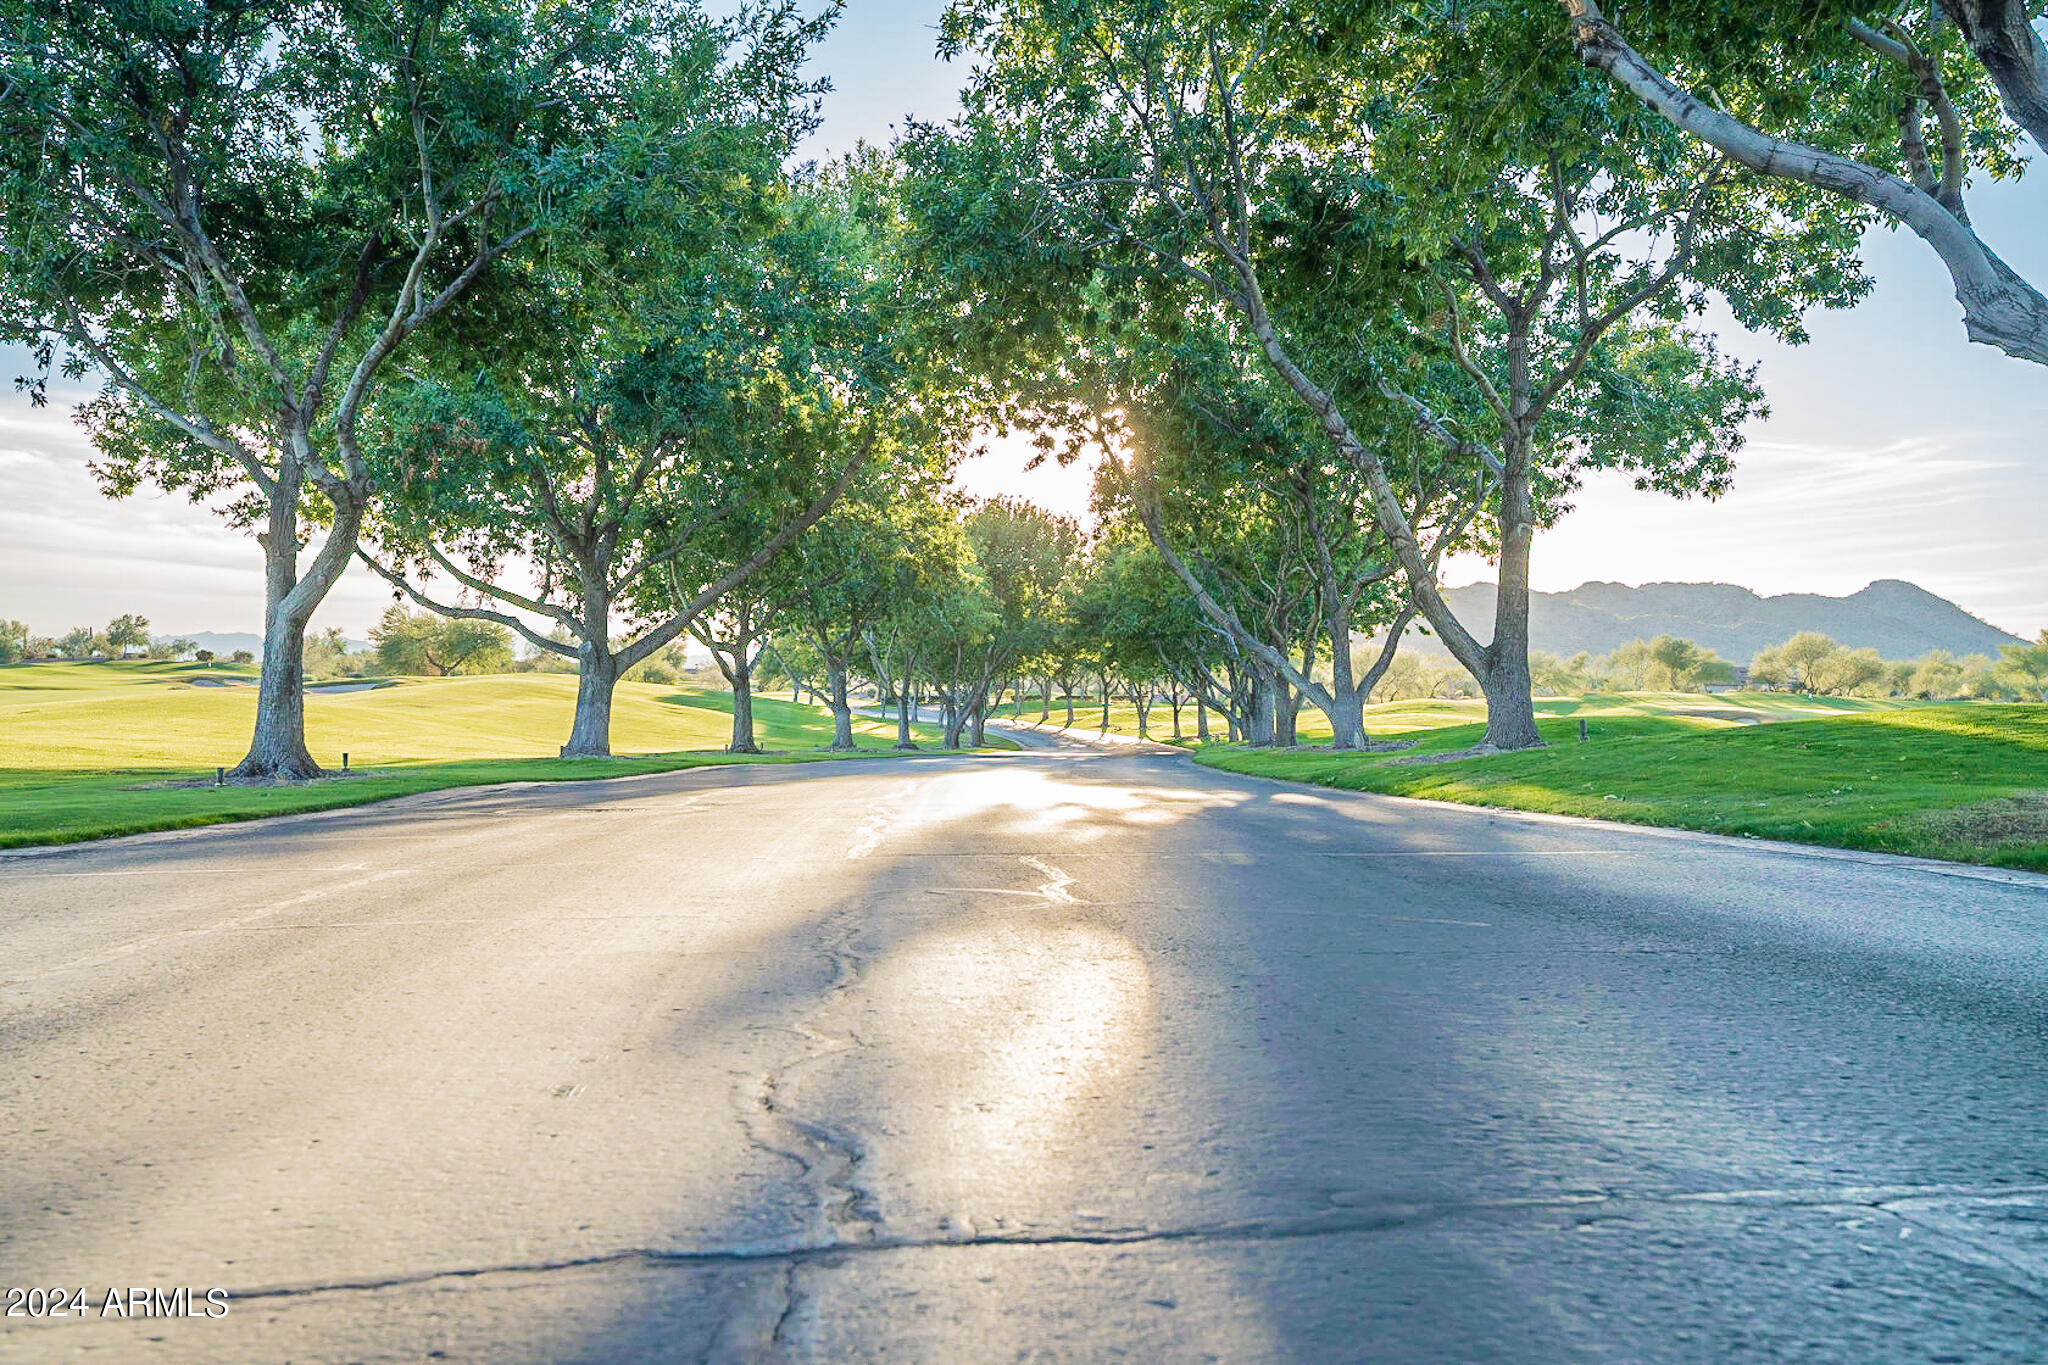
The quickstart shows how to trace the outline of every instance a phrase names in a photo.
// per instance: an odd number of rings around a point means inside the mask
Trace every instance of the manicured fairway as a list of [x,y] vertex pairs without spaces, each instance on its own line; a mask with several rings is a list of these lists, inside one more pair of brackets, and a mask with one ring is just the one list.
[[[1637,692],[1587,695],[1573,698],[1539,698],[1534,705],[1539,717],[1576,717],[1667,716],[1734,723],[1804,720],[1901,708],[1922,703],[1846,697],[1813,697],[1777,692],[1699,693]],[[1413,700],[1380,703],[1365,708],[1368,732],[1381,738],[1407,735],[1419,730],[1483,723],[1485,710],[1479,699]],[[1304,703],[1298,718],[1297,736],[1302,745],[1327,744],[1331,735],[1326,719],[1312,706]],[[1159,742],[1173,743],[1171,707],[1156,702],[1149,716],[1149,738]],[[1126,735],[1138,735],[1136,709],[1125,701],[1111,705],[1109,730]],[[1073,730],[1098,734],[1102,728],[1101,703],[1077,702]],[[1197,725],[1194,705],[1181,708],[1182,743],[1193,744]],[[1210,713],[1211,739],[1221,739],[1227,730],[1221,716]],[[1040,707],[1034,695],[1023,707],[1023,720],[1037,722]],[[1055,696],[1049,723],[1058,726],[1065,720],[1065,708]],[[1000,714],[1007,719],[1014,708],[1006,702]]]
[[[798,761],[820,757],[831,736],[830,716],[821,708],[757,696],[756,733],[768,757],[741,760],[719,752],[730,736],[730,694],[621,683],[614,709],[613,760],[562,760],[555,756],[568,731],[576,685],[574,676],[531,674],[403,680],[363,690],[307,695],[307,735],[316,760],[336,768],[347,751],[353,776],[304,786],[229,789],[194,784],[240,759],[256,707],[252,669],[138,662],[0,666],[0,846],[59,842],[350,805],[404,794],[480,783],[569,780],[742,761]],[[888,748],[894,727],[856,717],[856,741],[872,751]],[[920,726],[919,740],[936,742],[935,727]]]
[[[1419,716],[1415,747],[1402,752],[1356,755],[1211,746],[1197,760],[1221,769],[1350,789],[2035,869],[2048,870],[2048,706],[1950,703],[1772,724],[1742,724],[1721,716],[1684,716],[1662,705],[1663,714],[1626,714],[1626,708],[1588,707],[1588,741],[1577,740],[1577,716],[1551,714],[1539,723],[1551,746],[1545,750],[1438,762],[1414,761],[1469,748],[1483,732],[1480,724],[1429,725]],[[1715,708],[1741,709],[1739,697],[1713,697]]]

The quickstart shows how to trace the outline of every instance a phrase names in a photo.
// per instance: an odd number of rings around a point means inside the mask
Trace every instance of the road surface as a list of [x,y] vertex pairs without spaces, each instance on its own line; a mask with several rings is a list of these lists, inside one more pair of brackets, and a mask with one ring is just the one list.
[[[457,794],[0,860],[0,1260],[7,1284],[86,1290],[85,1317],[0,1320],[0,1358],[12,1360],[1483,1360],[2042,1360],[2048,1342],[2048,880],[1319,792],[1212,773],[1176,756],[1055,752],[745,768]],[[107,1288],[226,1290],[226,1317],[101,1318]]]

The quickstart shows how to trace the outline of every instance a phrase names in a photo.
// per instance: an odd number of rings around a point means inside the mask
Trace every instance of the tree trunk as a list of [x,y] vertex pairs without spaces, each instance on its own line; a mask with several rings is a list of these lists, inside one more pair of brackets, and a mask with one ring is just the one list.
[[1111,689],[1108,677],[1104,675],[1101,679],[1101,732],[1105,734],[1109,731],[1110,725],[1111,697]]
[[1172,738],[1176,743],[1183,739],[1181,716],[1184,699],[1177,685],[1169,693],[1172,716]]
[[1505,512],[1493,641],[1485,652],[1486,667],[1476,675],[1487,704],[1487,725],[1480,747],[1505,751],[1541,747],[1545,744],[1536,726],[1529,666],[1529,567],[1535,527],[1530,513],[1526,480],[1517,494],[1512,479],[1504,492]]
[[310,754],[304,739],[304,624],[295,625],[286,617],[271,615],[266,625],[255,723],[250,749],[232,774],[238,780],[277,778],[305,781],[320,776],[322,771]]
[[1271,747],[1275,741],[1278,694],[1275,684],[1277,680],[1261,672],[1254,677],[1252,699],[1243,729],[1245,741],[1255,747]]
[[1043,681],[1040,699],[1041,703],[1041,713],[1038,721],[1042,724],[1049,720],[1050,708],[1050,695],[1052,687],[1052,681],[1048,678]]
[[1149,691],[1134,691],[1133,700],[1137,715],[1138,734],[1141,739],[1149,739],[1148,720],[1152,699]]
[[914,750],[918,747],[912,737],[910,714],[912,702],[912,673],[906,661],[898,703],[898,737],[893,747],[898,750]]
[[1332,654],[1331,695],[1334,709],[1329,716],[1333,734],[1332,747],[1338,750],[1356,750],[1365,748],[1367,743],[1362,712],[1364,700],[1356,685],[1350,654],[1349,621],[1336,612],[1326,623],[1330,635]]
[[292,464],[281,470],[269,500],[267,532],[259,538],[265,553],[266,583],[265,626],[256,715],[249,750],[229,775],[237,782],[273,779],[310,780],[323,774],[306,745],[304,729],[304,636],[310,617],[354,555],[362,514],[360,504],[337,503],[325,543],[302,579],[298,566],[298,510],[304,475]]
[[1300,702],[1300,697],[1284,677],[1276,676],[1270,681],[1273,713],[1271,743],[1278,747],[1295,747],[1297,740],[1297,720]]
[[1072,729],[1075,723],[1074,697],[1072,688],[1069,686],[1064,688],[1063,695],[1066,715],[1065,728]]
[[731,739],[727,751],[732,753],[755,754],[761,752],[755,737],[752,703],[752,667],[743,639],[735,653],[735,661],[728,673],[732,686],[733,700]]
[[601,651],[587,643],[581,653],[576,707],[569,740],[560,750],[561,757],[610,757],[609,740],[612,702],[619,673],[616,658],[607,650]]
[[830,698],[829,703],[834,722],[834,736],[829,749],[836,752],[850,752],[857,747],[853,739],[850,702],[848,696],[846,669],[844,662],[828,656],[827,663]]
[[1211,739],[1205,697],[1198,691],[1195,698],[1197,711],[1197,741],[1205,743]]

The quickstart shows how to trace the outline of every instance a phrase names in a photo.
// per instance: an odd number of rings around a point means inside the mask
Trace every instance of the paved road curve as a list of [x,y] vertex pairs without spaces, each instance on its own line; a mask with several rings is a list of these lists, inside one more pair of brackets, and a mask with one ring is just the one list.
[[1179,757],[1058,753],[743,769],[457,795],[0,861],[0,1265],[12,1285],[226,1288],[225,1319],[0,1321],[0,1357],[219,1360],[1011,1359],[2040,1360],[2048,1348],[2048,882],[1290,789],[1203,771]]

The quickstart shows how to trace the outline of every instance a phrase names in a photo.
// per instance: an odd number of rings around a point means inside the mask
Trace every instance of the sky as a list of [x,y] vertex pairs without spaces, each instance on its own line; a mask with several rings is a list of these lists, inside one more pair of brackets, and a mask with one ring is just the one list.
[[[2028,638],[2048,627],[2048,441],[2048,372],[1965,341],[1946,277],[1931,252],[1911,236],[1876,231],[1864,249],[1877,289],[1856,309],[1811,318],[1812,343],[1791,349],[1719,320],[1724,350],[1759,362],[1772,415],[1751,425],[1733,491],[1714,503],[1636,492],[1620,477],[1589,483],[1562,524],[1538,538],[1531,573],[1537,591],[1560,591],[1585,582],[1729,581],[1765,593],[1848,593],[1878,578],[1906,578]],[[101,497],[87,469],[92,452],[59,403],[41,411],[0,387],[0,618],[21,619],[42,634],[139,610],[163,633],[261,630],[262,571],[257,545],[180,498],[147,491],[117,502]],[[815,63],[834,83],[811,154],[822,156],[890,139],[906,114],[932,120],[952,113],[963,72],[933,56],[940,4],[855,0]],[[1976,187],[1969,204],[1980,233],[2026,276],[2048,278],[2048,175],[2030,184]],[[957,482],[976,494],[1014,493],[1072,515],[1087,510],[1087,469],[1024,468],[1031,450],[1020,437],[962,464]],[[336,588],[314,621],[361,638],[391,600],[389,589],[357,565]],[[1492,577],[1484,560],[1447,565],[1452,584]]]

